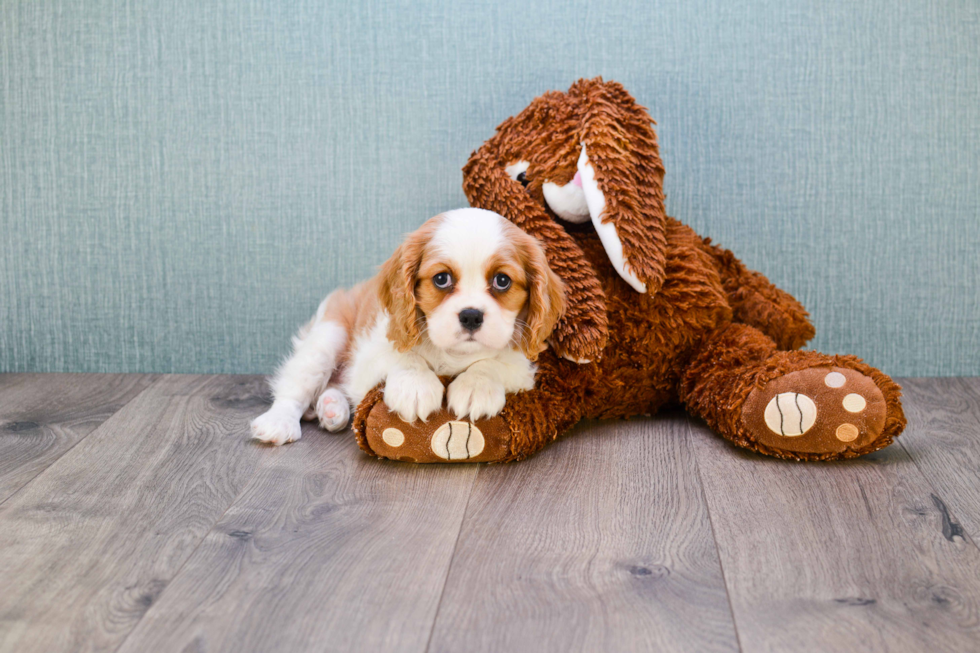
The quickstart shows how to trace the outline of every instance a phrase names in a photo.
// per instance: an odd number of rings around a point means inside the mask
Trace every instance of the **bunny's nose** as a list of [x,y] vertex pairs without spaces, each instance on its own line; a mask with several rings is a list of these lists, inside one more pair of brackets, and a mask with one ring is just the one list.
[[575,186],[582,187],[581,173],[580,172],[576,172],[575,176],[573,178],[572,182]]

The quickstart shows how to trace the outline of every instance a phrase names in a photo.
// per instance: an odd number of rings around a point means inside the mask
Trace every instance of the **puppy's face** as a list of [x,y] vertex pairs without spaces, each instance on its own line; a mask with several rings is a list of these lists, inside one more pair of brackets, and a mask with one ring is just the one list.
[[436,347],[457,355],[499,350],[511,347],[521,348],[531,360],[545,348],[545,342],[564,308],[564,295],[560,281],[547,265],[542,248],[534,239],[497,214],[479,209],[461,209],[436,216],[409,237],[383,269],[381,298],[391,318],[389,337],[402,350],[407,350],[425,337]]

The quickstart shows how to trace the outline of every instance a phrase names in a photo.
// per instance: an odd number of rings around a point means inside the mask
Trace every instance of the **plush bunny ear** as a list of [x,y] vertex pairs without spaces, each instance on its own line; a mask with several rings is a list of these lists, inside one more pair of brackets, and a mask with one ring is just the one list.
[[474,152],[464,168],[464,191],[472,206],[493,211],[505,217],[542,243],[550,267],[564,283],[566,296],[566,310],[551,335],[552,348],[562,357],[579,362],[597,361],[609,338],[604,294],[594,271],[578,245],[545,211],[525,190],[521,183],[511,178],[505,171],[506,162],[501,160],[492,139]]
[[576,103],[580,115],[582,150],[578,166],[593,223],[611,261],[621,276],[639,292],[656,293],[664,282],[666,253],[666,218],[662,185],[665,171],[659,153],[657,137],[650,116],[620,84],[597,79],[579,80],[569,90],[569,95]]

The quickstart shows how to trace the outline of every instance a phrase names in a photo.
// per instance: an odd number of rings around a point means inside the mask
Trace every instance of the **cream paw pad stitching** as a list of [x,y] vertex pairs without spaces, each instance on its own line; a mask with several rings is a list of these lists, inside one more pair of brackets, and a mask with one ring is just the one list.
[[785,437],[795,437],[805,434],[813,425],[816,420],[817,414],[816,406],[808,396],[793,392],[787,392],[774,396],[767,405],[764,415],[765,421],[770,430]]
[[769,382],[764,388],[752,390],[744,406],[742,419],[750,434],[761,444],[788,452],[811,453],[828,453],[860,448],[875,440],[883,432],[886,410],[884,398],[872,379],[856,371],[844,368],[819,367],[788,373]]
[[470,422],[456,421],[449,421],[438,428],[434,433],[431,440],[431,446],[433,453],[445,460],[466,460],[479,455],[483,451],[485,444],[482,431]]

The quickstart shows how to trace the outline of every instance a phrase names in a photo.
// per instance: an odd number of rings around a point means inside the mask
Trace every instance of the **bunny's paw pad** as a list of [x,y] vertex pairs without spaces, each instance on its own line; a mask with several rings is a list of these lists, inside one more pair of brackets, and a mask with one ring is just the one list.
[[819,367],[788,373],[751,392],[743,406],[742,420],[750,435],[760,444],[789,453],[814,454],[841,453],[848,449],[864,449],[881,435],[885,427],[886,404],[883,394],[871,378],[851,369],[836,367]]
[[408,424],[391,412],[383,402],[379,402],[371,410],[366,421],[364,437],[366,448],[376,456],[406,462],[428,463],[495,462],[506,459],[509,455],[510,431],[504,419],[500,416],[472,421],[458,419],[449,411],[444,408],[432,414],[426,422],[416,421]]

